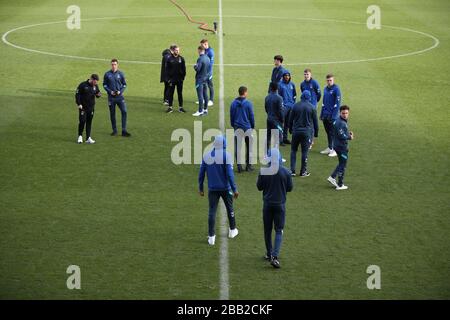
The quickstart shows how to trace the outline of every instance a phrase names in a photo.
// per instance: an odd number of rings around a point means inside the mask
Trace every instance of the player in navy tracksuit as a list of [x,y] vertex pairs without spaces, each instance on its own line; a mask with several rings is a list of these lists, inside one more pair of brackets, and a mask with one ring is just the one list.
[[278,83],[272,82],[270,85],[270,93],[266,96],[265,101],[265,110],[267,114],[267,153],[270,149],[271,139],[272,138],[271,133],[272,130],[278,130],[279,140],[274,144],[278,145],[282,145],[283,136],[283,132],[284,110],[283,101],[281,97],[277,92],[278,88]]
[[[345,190],[349,188],[343,184],[344,175],[348,159],[348,141],[354,139],[353,132],[348,130],[348,126],[347,121],[348,121],[349,113],[350,108],[346,105],[342,105],[340,108],[340,116],[334,121],[333,125],[334,133],[333,137],[335,150],[337,154],[339,163],[331,175],[328,180],[332,185],[336,187],[336,190]],[[336,182],[336,176],[338,179]]]
[[163,103],[164,105],[168,105],[168,95],[169,85],[167,81],[166,64],[167,59],[171,54],[171,50],[169,49],[165,49],[162,53],[161,71],[160,76],[160,83],[164,83]]
[[[240,148],[238,149],[238,138],[240,143],[242,143],[242,136],[246,137],[245,138],[246,152],[246,156],[245,160],[246,166],[245,171],[253,171],[250,161],[250,152],[251,130],[255,128],[255,124],[253,108],[251,101],[247,100],[247,95],[248,91],[246,87],[242,86],[238,90],[239,96],[232,103],[230,109],[230,121],[231,125],[235,131],[235,156],[239,174],[242,170],[242,166],[240,160],[240,156],[238,158],[238,150],[240,155]],[[238,131],[240,128],[242,132]]]
[[278,94],[282,97],[283,101],[284,109],[284,116],[283,139],[283,143],[287,144],[291,143],[288,138],[288,126],[289,118],[292,108],[296,101],[297,92],[296,91],[295,85],[291,80],[291,75],[286,69],[281,80],[278,85]]
[[205,54],[205,50],[201,45],[198,48],[199,57],[194,67],[196,73],[195,78],[195,82],[198,100],[199,104],[199,108],[197,112],[192,115],[196,116],[200,116],[207,115],[208,111],[207,112],[208,104],[208,100],[207,89],[208,91],[207,83],[209,76],[208,69],[209,71],[210,61],[209,57]]
[[321,111],[320,118],[323,122],[325,130],[327,134],[328,146],[325,150],[321,151],[321,154],[327,154],[332,157],[336,156],[333,145],[333,122],[338,118],[339,114],[339,109],[341,101],[341,94],[340,89],[334,82],[334,77],[331,73],[326,76],[327,82],[327,86],[325,86],[323,94],[322,107]]
[[233,204],[233,196],[236,200],[239,194],[234,179],[233,169],[231,156],[226,151],[226,140],[224,136],[218,134],[214,141],[214,148],[208,153],[204,155],[200,168],[198,179],[199,189],[199,194],[204,197],[204,189],[203,185],[206,174],[208,179],[208,197],[209,203],[208,226],[208,243],[213,246],[215,242],[215,221],[217,208],[221,197],[224,202],[228,217],[230,227],[228,236],[233,239],[238,233],[236,226]]
[[321,90],[318,81],[312,78],[311,69],[308,68],[304,70],[304,76],[305,80],[300,84],[300,88],[301,92],[307,90],[311,93],[311,98],[310,102],[313,106],[316,111],[317,107],[317,103],[320,101],[321,97]]
[[283,74],[287,71],[282,65],[284,59],[283,58],[281,55],[277,55],[275,56],[274,57],[274,64],[275,66],[272,71],[271,80],[269,84],[268,94],[269,92],[270,94],[270,83],[276,83],[278,84],[281,80],[283,76]]
[[214,61],[215,54],[213,48],[210,47],[207,39],[203,39],[200,41],[200,45],[205,49],[205,54],[209,57],[210,61],[210,65],[208,69],[208,76],[207,85],[209,89],[209,97],[208,106],[213,106],[214,96],[213,73],[213,69]]
[[292,133],[291,156],[291,167],[292,175],[295,176],[296,158],[296,154],[298,150],[298,146],[301,145],[302,160],[300,174],[301,177],[305,177],[309,176],[309,172],[307,170],[307,160],[309,148],[312,141],[312,137],[318,137],[318,126],[317,115],[310,101],[311,95],[309,91],[305,89],[302,93],[300,102],[295,104],[291,112],[291,116],[289,120],[289,129]]
[[[263,198],[264,202],[263,209],[264,239],[265,237],[266,254],[265,258],[270,261],[275,268],[279,268],[280,264],[278,259],[281,247],[285,222],[285,205],[287,192],[293,191],[293,184],[291,174],[289,170],[282,166],[282,156],[277,148],[270,149],[270,165],[275,166],[277,170],[275,170],[269,174],[265,174],[263,170],[267,168],[262,168],[258,177],[257,184],[258,190],[263,191]],[[275,241],[272,247],[272,230],[275,229]]]
[[117,130],[115,112],[115,106],[117,105],[121,112],[122,136],[127,137],[132,135],[128,133],[126,124],[127,122],[127,109],[123,93],[126,89],[127,85],[124,73],[118,69],[118,59],[112,59],[111,62],[112,69],[106,72],[104,76],[103,87],[107,91],[108,95],[108,103],[110,111],[110,116],[112,128],[112,134],[113,136],[117,135]]

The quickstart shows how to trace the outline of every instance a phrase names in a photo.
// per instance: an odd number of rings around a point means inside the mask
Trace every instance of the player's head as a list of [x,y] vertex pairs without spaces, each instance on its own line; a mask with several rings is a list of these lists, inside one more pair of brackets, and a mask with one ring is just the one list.
[[90,77],[89,82],[94,86],[96,86],[97,85],[99,80],[99,76],[96,74],[92,74]]
[[285,72],[283,75],[283,79],[286,83],[290,81],[291,80],[291,76],[289,72]]
[[200,45],[198,48],[198,51],[199,55],[204,54],[205,54],[205,48],[204,47]]
[[245,97],[243,98],[247,97],[248,91],[247,87],[243,86],[241,86],[240,88],[239,86],[238,92],[240,97]]
[[280,66],[283,62],[284,58],[283,60],[283,56],[279,55],[275,55],[274,58],[274,65],[276,66]]
[[178,56],[180,52],[180,48],[177,46],[179,45],[173,44],[170,48],[174,56],[176,57]]
[[341,118],[345,119],[346,120],[348,119],[349,115],[349,110],[350,110],[349,106],[345,105],[341,105],[343,106],[340,106],[339,111],[340,109],[340,114]]
[[330,73],[331,74],[327,74],[326,78],[327,86],[329,86],[329,87],[333,85],[334,83],[334,75]]
[[115,58],[114,57],[111,61],[111,63],[112,71],[114,72],[118,70],[118,64],[119,64],[117,59]]
[[304,78],[306,81],[310,81],[311,77],[312,79],[312,74],[311,69],[307,68],[304,71]]
[[276,92],[278,89],[278,84],[275,82],[271,82],[269,87],[271,92]]
[[200,45],[205,49],[208,49],[209,47],[209,43],[207,39],[203,39],[200,41]]

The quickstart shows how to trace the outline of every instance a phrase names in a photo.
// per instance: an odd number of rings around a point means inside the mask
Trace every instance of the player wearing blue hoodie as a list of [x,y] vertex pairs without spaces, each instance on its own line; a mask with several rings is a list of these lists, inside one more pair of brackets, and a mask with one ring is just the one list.
[[209,89],[210,96],[209,97],[208,106],[213,106],[214,96],[213,73],[213,69],[214,61],[215,54],[213,48],[210,47],[207,39],[203,39],[200,41],[200,45],[204,48],[205,48],[205,54],[209,57],[210,61],[210,65],[208,71],[208,76],[207,85]]
[[307,169],[307,160],[309,148],[312,141],[313,134],[316,138],[318,135],[318,126],[317,115],[310,101],[311,96],[310,91],[306,90],[302,93],[300,102],[295,104],[291,113],[291,116],[289,120],[289,129],[292,133],[291,156],[291,167],[292,175],[295,176],[296,158],[296,154],[298,150],[298,146],[301,145],[302,160],[300,174],[301,177],[306,177],[310,175]]
[[279,138],[275,145],[282,145],[283,133],[283,126],[284,116],[283,118],[284,110],[283,101],[280,95],[277,94],[278,88],[278,83],[272,82],[270,85],[270,93],[266,96],[265,101],[265,110],[267,114],[267,153],[270,149],[272,134],[271,136],[272,130],[278,130],[278,134]]
[[[263,191],[263,215],[264,233],[266,249],[266,254],[265,258],[270,261],[273,267],[280,268],[280,264],[278,259],[280,252],[282,242],[285,219],[285,205],[287,193],[292,191],[293,185],[291,174],[289,170],[282,166],[282,159],[281,154],[277,148],[270,149],[270,165],[278,168],[273,174],[264,174],[263,169],[261,169],[257,182],[257,186],[258,190]],[[272,246],[272,230],[275,229],[275,239],[274,246]]]
[[[314,108],[314,112],[315,112],[317,116],[317,103],[320,101],[321,97],[321,93],[320,86],[317,80],[313,79],[312,77],[312,73],[311,69],[307,68],[304,71],[304,79],[305,79],[300,85],[300,89],[302,93],[306,90],[310,91],[311,95],[311,101],[310,101]],[[314,144],[314,139],[312,139],[309,149],[311,149],[313,144]]]
[[194,67],[196,73],[195,78],[195,82],[198,100],[199,104],[199,108],[197,112],[192,115],[194,116],[202,116],[207,115],[208,99],[207,93],[208,87],[207,89],[208,72],[210,64],[210,58],[205,54],[205,50],[201,45],[198,48],[199,57]]
[[[241,86],[238,90],[239,96],[232,103],[230,109],[230,121],[231,125],[235,131],[235,134],[234,138],[235,142],[235,156],[239,174],[242,170],[242,166],[240,162],[240,156],[237,154],[240,153],[240,147],[238,150],[238,138],[240,143],[242,142],[242,134],[244,133],[246,149],[246,156],[245,160],[246,166],[246,171],[254,171],[250,163],[250,149],[251,131],[247,133],[247,131],[255,128],[255,124],[253,108],[251,101],[247,100],[248,89],[244,86]],[[238,131],[240,129],[243,131]]]
[[295,85],[291,80],[291,76],[288,70],[284,71],[282,79],[279,83],[278,88],[278,94],[282,97],[283,101],[284,109],[284,116],[283,139],[283,143],[288,144],[292,143],[288,138],[288,124],[289,118],[292,108],[296,101],[297,92],[296,91]]
[[228,217],[230,229],[229,230],[229,237],[233,238],[238,235],[238,230],[236,226],[233,204],[233,196],[236,200],[239,194],[234,179],[231,155],[226,151],[226,139],[222,134],[215,137],[212,151],[203,156],[198,178],[199,190],[200,196],[204,196],[204,189],[203,185],[206,174],[208,179],[208,197],[209,203],[208,226],[208,243],[213,246],[215,242],[215,221],[217,209],[220,198],[224,201]]
[[334,157],[338,154],[334,151],[333,142],[333,122],[337,119],[339,115],[339,111],[341,100],[341,95],[340,88],[334,82],[334,76],[331,74],[326,75],[327,85],[324,89],[320,118],[323,122],[325,130],[327,134],[328,143],[328,147],[324,150],[319,153],[324,154],[328,154],[329,157]]
[[278,84],[281,80],[283,76],[283,74],[287,71],[282,65],[284,59],[283,58],[281,55],[278,55],[274,56],[274,64],[275,66],[272,71],[271,79],[269,85],[268,93],[270,93],[270,83],[276,83]]

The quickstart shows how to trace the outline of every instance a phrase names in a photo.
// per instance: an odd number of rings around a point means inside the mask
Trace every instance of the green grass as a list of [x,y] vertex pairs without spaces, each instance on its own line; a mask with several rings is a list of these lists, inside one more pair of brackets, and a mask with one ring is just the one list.
[[[120,63],[129,83],[126,95],[132,139],[111,138],[106,98],[98,99],[93,127],[94,146],[76,144],[77,112],[73,97],[76,86],[94,72],[102,74],[109,68],[108,61],[85,61],[26,52],[2,44],[0,142],[0,298],[79,299],[215,299],[219,297],[219,250],[222,239],[212,248],[207,246],[207,200],[197,197],[197,165],[174,166],[170,160],[172,131],[177,128],[194,129],[191,115],[165,114],[160,101],[159,65]],[[236,176],[241,195],[235,206],[240,235],[229,242],[230,299],[450,299],[449,130],[448,126],[450,29],[448,18],[450,4],[446,1],[379,1],[383,24],[414,29],[434,35],[441,41],[439,47],[424,54],[389,60],[346,64],[312,65],[314,77],[323,85],[326,73],[333,72],[343,93],[343,102],[352,106],[350,125],[357,139],[352,141],[346,181],[351,189],[342,194],[330,189],[325,180],[337,162],[317,153],[326,145],[323,127],[309,158],[310,178],[295,180],[294,191],[288,196],[287,217],[281,260],[283,269],[275,271],[260,258],[264,252],[261,194],[255,189],[256,172]],[[370,1],[290,1],[233,1],[223,1],[224,25],[224,63],[270,64],[274,54],[284,54],[287,64],[296,63],[361,59],[395,55],[431,47],[434,41],[421,35],[387,28],[370,31],[364,26]],[[8,40],[24,47],[70,55],[160,62],[161,51],[172,42],[179,44],[189,66],[184,91],[187,111],[194,111],[193,69],[198,41],[205,36],[168,1],[129,1],[113,1],[108,6],[79,0],[83,20],[100,17],[154,16],[159,18],[132,18],[84,21],[80,31],[68,31],[63,23],[20,30],[10,35]],[[28,24],[66,20],[67,1],[4,1],[0,2],[0,33]],[[254,104],[258,129],[266,126],[263,104],[272,67],[225,67],[225,118],[228,128],[228,107],[240,85],[247,85]],[[180,1],[194,17],[211,23],[217,19],[218,1]],[[82,290],[67,290],[65,269],[72,263],[81,266]],[[366,289],[366,267],[372,264],[381,266],[382,290],[373,291]],[[217,105],[203,121],[204,130],[220,126]],[[288,66],[297,86],[307,65]],[[334,19],[361,23],[357,24],[296,20],[300,18]],[[284,19],[241,18],[227,16],[276,16]],[[218,38],[208,35],[212,47],[218,52]],[[216,66],[216,93],[220,83]],[[281,150],[287,159],[290,151],[286,147]]]

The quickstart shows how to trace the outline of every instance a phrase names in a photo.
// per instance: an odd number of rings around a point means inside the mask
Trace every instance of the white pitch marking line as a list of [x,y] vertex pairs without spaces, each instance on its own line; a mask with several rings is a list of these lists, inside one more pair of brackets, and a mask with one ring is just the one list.
[[[220,287],[219,300],[229,300],[229,269],[228,246],[228,238],[227,215],[225,207],[222,201],[220,206],[221,220],[220,226],[221,230],[220,257],[219,265],[220,269]],[[224,134],[225,130],[224,101],[224,84],[223,43],[223,32],[222,25],[223,27],[222,10],[222,0],[218,1],[219,20],[218,27],[219,51],[219,128]]]
[[[385,28],[420,34],[433,40],[433,45],[424,49],[406,53],[388,56],[363,59],[333,61],[288,63],[284,65],[289,66],[312,65],[325,65],[334,64],[355,63],[377,61],[399,58],[421,54],[434,49],[440,45],[439,39],[430,34],[420,31],[408,28],[385,25],[381,26]],[[47,55],[67,58],[91,61],[108,61],[111,59],[60,54],[23,47],[10,42],[7,39],[8,35],[18,30],[53,24],[66,23],[66,20],[59,21],[40,23],[24,26],[12,29],[4,33],[1,40],[7,45],[11,46],[17,49],[23,50],[28,52]],[[331,19],[303,18],[298,18],[266,16],[246,16],[230,15],[225,18],[240,18],[293,20],[304,20],[322,22],[329,22],[365,25],[365,23],[351,21]],[[170,15],[166,16],[134,16],[112,17],[105,17],[86,19],[81,19],[81,21],[109,20],[118,19],[160,18],[181,17],[179,15]],[[225,64],[225,66],[232,67],[265,67],[272,66],[272,64]],[[160,62],[133,60],[120,60],[125,63],[140,64],[160,65]],[[217,16],[205,15],[204,17],[215,17]]]

